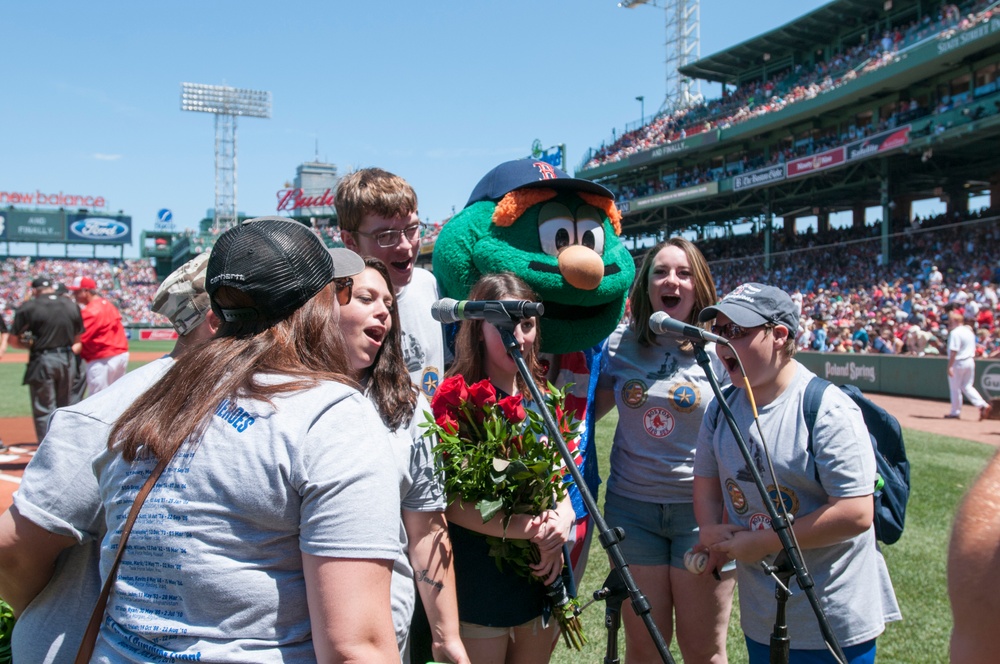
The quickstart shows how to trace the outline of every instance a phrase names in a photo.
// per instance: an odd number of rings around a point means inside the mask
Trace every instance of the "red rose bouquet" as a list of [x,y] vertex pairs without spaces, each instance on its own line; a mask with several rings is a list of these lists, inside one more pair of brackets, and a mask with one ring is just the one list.
[[[504,529],[515,514],[538,515],[551,508],[566,495],[563,462],[557,446],[549,442],[544,420],[540,414],[524,406],[521,395],[498,398],[491,382],[484,380],[469,386],[462,376],[452,376],[442,382],[435,393],[425,427],[436,434],[439,442],[434,449],[439,461],[448,498],[475,504],[485,524],[499,514],[504,514]],[[530,565],[539,562],[539,551],[530,540],[485,536],[499,569],[508,567],[518,574],[542,582],[531,572]],[[569,597],[560,579],[546,589],[567,646],[579,649],[585,641],[576,613],[577,601]],[[550,385],[543,405],[553,413],[563,437],[568,442],[576,437],[579,423],[564,412],[565,392]]]

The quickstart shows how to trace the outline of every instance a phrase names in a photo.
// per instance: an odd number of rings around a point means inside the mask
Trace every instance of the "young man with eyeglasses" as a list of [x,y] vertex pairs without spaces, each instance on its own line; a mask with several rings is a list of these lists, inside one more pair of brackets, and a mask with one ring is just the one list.
[[[437,281],[429,271],[416,267],[415,263],[420,247],[421,226],[417,212],[417,197],[414,190],[403,178],[378,168],[366,168],[347,175],[339,182],[335,195],[335,203],[342,240],[346,247],[365,257],[377,258],[386,265],[396,297],[404,358],[412,381],[430,401],[436,390],[444,371],[444,346],[442,326],[431,317],[432,304],[439,298]],[[432,660],[430,627],[418,593],[409,641],[411,661],[420,662]]]
[[429,271],[416,267],[415,263],[420,247],[421,224],[417,212],[417,198],[413,189],[403,178],[378,168],[366,168],[347,175],[338,184],[335,201],[342,240],[346,247],[365,257],[377,258],[387,266],[398,303],[404,358],[413,383],[418,386],[429,400],[436,389],[444,368],[444,350],[442,326],[431,317],[432,304],[439,298],[436,279]]
[[[716,304],[701,311],[700,321],[716,320],[711,331],[730,340],[732,347],[716,346],[736,390],[727,400],[756,465],[773,496],[776,492],[794,521],[793,529],[820,601],[834,633],[851,664],[875,662],[875,638],[883,632],[886,624],[901,618],[884,559],[876,546],[873,522],[876,463],[861,411],[839,388],[825,389],[810,437],[803,411],[805,388],[815,375],[794,359],[798,316],[793,301],[783,290],[757,283],[744,283]],[[694,465],[694,506],[701,533],[699,548],[723,553],[736,561],[741,619],[752,664],[769,662],[768,644],[775,618],[775,581],[760,568],[761,560],[773,564],[782,548],[751,474],[717,403],[713,403],[702,423]],[[825,647],[817,621],[803,594],[795,587],[787,605],[788,634],[791,640],[791,664],[835,661]],[[763,446],[771,457],[779,486],[776,491],[765,468]],[[749,384],[757,408],[746,392]],[[753,424],[755,410],[759,416],[759,427]]]

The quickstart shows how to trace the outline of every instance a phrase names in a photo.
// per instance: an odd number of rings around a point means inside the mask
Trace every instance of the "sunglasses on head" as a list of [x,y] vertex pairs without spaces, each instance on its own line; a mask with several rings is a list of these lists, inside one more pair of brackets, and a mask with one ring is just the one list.
[[334,279],[334,284],[336,289],[337,299],[338,303],[342,306],[349,304],[352,298],[353,284],[353,279],[349,277]]

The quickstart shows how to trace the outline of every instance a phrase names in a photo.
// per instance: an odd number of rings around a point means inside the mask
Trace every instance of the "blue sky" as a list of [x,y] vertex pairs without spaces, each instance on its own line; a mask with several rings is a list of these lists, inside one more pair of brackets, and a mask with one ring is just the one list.
[[[618,8],[615,0],[471,0],[354,2],[263,2],[222,0],[82,3],[34,1],[3,5],[5,96],[0,111],[0,190],[104,196],[112,210],[132,215],[136,231],[152,228],[158,209],[171,208],[177,227],[194,227],[214,203],[213,117],[179,111],[180,84],[184,81],[268,90],[273,93],[273,114],[270,120],[244,119],[239,122],[238,202],[240,210],[255,215],[275,213],[275,193],[294,177],[296,166],[317,154],[343,171],[377,165],[407,178],[419,193],[421,218],[438,221],[461,208],[478,179],[499,162],[528,155],[534,138],[547,146],[565,142],[572,171],[586,152],[641,115],[636,95],[644,95],[647,116],[656,110],[665,93],[664,12],[656,7]],[[769,0],[765,3],[705,0],[701,4],[701,53],[705,56],[761,33],[824,4],[816,0]]]

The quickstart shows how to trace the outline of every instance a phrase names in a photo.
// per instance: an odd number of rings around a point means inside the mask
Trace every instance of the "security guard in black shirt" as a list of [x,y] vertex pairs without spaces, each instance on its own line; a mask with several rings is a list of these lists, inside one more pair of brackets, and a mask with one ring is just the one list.
[[52,280],[40,276],[32,282],[34,297],[23,304],[15,313],[10,341],[11,345],[31,351],[23,383],[29,386],[36,434],[39,443],[46,433],[49,417],[55,409],[75,403],[72,393],[73,344],[78,344],[84,328],[80,310],[75,304],[55,294]]

